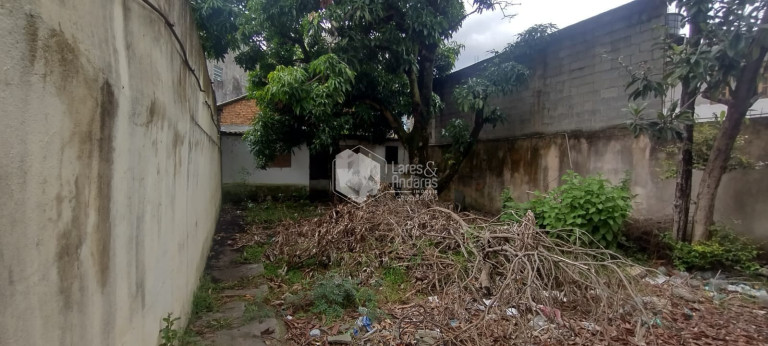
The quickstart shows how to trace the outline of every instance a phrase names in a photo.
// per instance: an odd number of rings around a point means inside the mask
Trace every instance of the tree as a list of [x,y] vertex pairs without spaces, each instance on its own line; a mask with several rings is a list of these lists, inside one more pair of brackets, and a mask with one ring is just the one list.
[[768,47],[768,2],[751,0],[718,1],[715,7],[715,21],[711,25],[713,33],[712,38],[712,56],[718,68],[707,78],[708,86],[720,86],[727,92],[725,96],[717,96],[713,93],[708,93],[709,98],[726,105],[727,109],[719,134],[716,138],[700,183],[694,215],[694,223],[692,241],[706,240],[710,229],[714,222],[714,210],[718,187],[726,170],[735,141],[749,109],[757,99],[757,89],[758,77],[763,68]]
[[[259,165],[264,167],[275,157],[306,143],[312,151],[330,151],[344,135],[364,136],[375,143],[393,135],[401,141],[412,164],[424,164],[429,160],[430,122],[443,104],[433,90],[434,80],[451,72],[462,46],[449,40],[469,15],[492,10],[505,10],[511,3],[497,0],[474,0],[468,12],[461,0],[397,0],[393,1],[349,0],[326,1],[308,0],[244,0],[244,9],[236,20],[240,51],[234,59],[250,73],[250,94],[260,106],[261,113],[245,136]],[[501,114],[486,102],[488,98],[513,91],[527,80],[527,69],[511,60],[509,48],[497,54],[499,64],[493,67],[494,73],[467,81],[457,93],[465,110],[474,113],[474,125],[463,140],[465,144],[475,142],[484,124],[495,125],[501,121]],[[455,158],[442,175],[438,190],[444,189],[473,145],[469,144],[452,153]],[[192,0],[219,3],[225,0]],[[224,32],[232,28],[220,25]]]
[[628,87],[633,89],[630,97],[636,99],[650,96],[663,97],[677,84],[681,84],[681,96],[664,112],[660,112],[655,120],[644,119],[637,107],[633,108],[634,119],[629,124],[635,132],[646,131],[657,135],[666,131],[682,141],[680,166],[675,199],[674,233],[680,239],[686,239],[690,190],[693,162],[693,125],[688,115],[693,115],[695,99],[699,96],[725,104],[728,110],[706,164],[697,199],[691,241],[705,240],[713,223],[714,205],[718,186],[732,156],[732,150],[747,112],[756,99],[757,89],[757,78],[762,68],[767,50],[768,31],[765,26],[767,6],[766,1],[748,0],[684,0],[675,2],[678,9],[685,11],[691,35],[684,45],[670,44],[667,48],[667,69],[661,81],[656,81],[643,71],[634,73]]

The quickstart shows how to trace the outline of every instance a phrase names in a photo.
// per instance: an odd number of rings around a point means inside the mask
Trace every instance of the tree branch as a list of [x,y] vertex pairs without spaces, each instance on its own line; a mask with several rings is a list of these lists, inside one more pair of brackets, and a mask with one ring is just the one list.
[[381,112],[385,117],[390,125],[396,133],[400,139],[405,139],[408,134],[405,130],[401,119],[393,115],[392,112],[378,102],[370,99],[363,99],[359,101],[368,105]]

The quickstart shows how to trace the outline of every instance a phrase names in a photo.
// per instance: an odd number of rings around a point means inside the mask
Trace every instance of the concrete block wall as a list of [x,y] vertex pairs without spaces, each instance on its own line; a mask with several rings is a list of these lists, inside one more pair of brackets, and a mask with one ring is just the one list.
[[[667,6],[663,0],[637,0],[628,4],[560,30],[529,66],[532,72],[529,84],[517,94],[491,100],[492,105],[499,107],[506,116],[506,122],[493,129],[487,126],[480,135],[483,139],[506,138],[537,133],[552,133],[570,130],[591,130],[623,123],[630,117],[623,110],[628,104],[625,86],[630,77],[616,59],[620,57],[624,63],[631,65],[646,62],[659,74],[662,67],[662,52],[654,46],[665,33],[663,26]],[[446,140],[438,135],[451,118],[464,118],[471,124],[470,115],[460,112],[452,98],[454,88],[464,80],[481,72],[485,62],[481,62],[455,72],[438,82],[436,91],[447,105],[436,118],[433,141],[441,145]],[[648,107],[652,109],[660,103],[652,100]]]
[[215,103],[193,19],[186,0],[149,0],[167,16],[178,32],[192,68],[198,73],[199,83],[186,65],[179,46],[161,17],[141,0],[89,0],[73,1],[5,0],[0,1],[0,113],[5,123],[0,128],[0,305],[0,345],[157,345],[163,317],[170,312],[182,318],[183,327],[210,245],[220,203],[220,156],[218,131],[214,111]]
[[[527,136],[513,139],[488,140],[480,142],[464,163],[446,195],[455,197],[471,208],[497,213],[501,208],[500,197],[503,190],[509,188],[516,201],[528,201],[532,196],[531,191],[549,191],[560,184],[560,177],[569,169],[584,175],[601,174],[616,184],[629,172],[632,191],[634,195],[632,217],[659,220],[671,220],[675,180],[660,178],[664,160],[672,159],[658,147],[664,143],[654,143],[644,136],[635,138],[625,126],[618,126],[613,128],[590,131],[571,131],[567,133]],[[765,169],[731,171],[725,175],[718,192],[715,220],[730,225],[738,232],[764,244],[768,241],[768,233],[764,230],[768,221],[768,197],[768,182]],[[764,150],[768,142],[768,117],[752,118],[744,127],[741,134],[745,136],[744,155],[757,162],[768,162],[768,151]],[[695,200],[701,171],[694,171],[693,194]],[[434,155],[439,156],[439,147],[433,147]]]

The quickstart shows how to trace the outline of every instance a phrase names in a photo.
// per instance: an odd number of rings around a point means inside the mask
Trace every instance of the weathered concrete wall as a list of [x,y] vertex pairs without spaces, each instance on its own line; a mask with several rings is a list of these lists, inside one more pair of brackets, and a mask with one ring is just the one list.
[[161,17],[139,0],[103,1],[2,0],[0,4],[0,107],[4,124],[0,128],[0,320],[0,345],[157,345],[162,316],[172,311],[176,316],[187,316],[216,222],[220,198],[220,161],[218,131],[210,107],[216,105],[191,14],[185,1],[152,0],[173,23],[188,53],[189,61],[201,79],[199,85],[183,62],[181,51]]
[[278,168],[268,168],[263,170],[256,168],[255,161],[248,147],[247,143],[243,141],[241,135],[221,135],[222,166],[222,183],[240,183],[274,185],[292,185],[309,187],[309,150],[303,146],[293,152],[291,158],[290,167]]
[[209,74],[213,77],[214,66],[220,67],[222,71],[222,78],[213,80],[213,86],[218,102],[225,102],[246,94],[246,88],[248,83],[247,74],[241,67],[236,64],[233,54],[227,54],[222,61],[209,60],[207,63]]
[[[447,195],[464,202],[468,207],[495,212],[500,209],[500,195],[505,188],[510,188],[516,201],[524,201],[530,199],[532,190],[547,191],[559,185],[561,176],[568,170],[573,170],[581,174],[602,174],[611,181],[618,182],[629,172],[632,192],[637,195],[634,201],[633,217],[661,219],[671,217],[675,180],[663,180],[658,176],[666,155],[645,137],[634,138],[625,127],[617,127],[598,131],[536,136],[505,140],[489,140],[481,142],[467,159]],[[768,221],[768,169],[733,171],[726,174],[720,188],[717,201],[716,220],[733,225],[735,229],[760,241],[768,241],[768,234],[765,227]],[[768,162],[768,152],[764,150],[768,143],[768,118],[752,118],[742,131],[746,137],[745,154],[753,160]],[[698,186],[701,172],[695,172],[694,187]]]
[[[487,126],[481,134],[481,138],[490,139],[514,137],[524,135],[574,130],[592,130],[625,122],[628,116],[622,109],[627,107],[627,93],[623,90],[630,77],[617,60],[620,56],[625,64],[634,65],[645,62],[659,74],[662,66],[662,51],[653,45],[665,34],[664,24],[665,2],[658,0],[637,0],[628,4],[560,30],[541,52],[536,53],[535,62],[526,62],[532,72],[528,86],[514,95],[490,100],[491,105],[498,106],[506,116],[506,122],[493,129]],[[450,74],[436,86],[436,91],[447,104],[436,120],[433,135],[433,143],[445,143],[445,139],[439,136],[440,131],[452,118],[463,117],[472,123],[467,114],[460,112],[452,98],[454,89],[461,81],[473,76],[483,69],[484,61]],[[659,102],[649,102],[649,109],[654,108]]]

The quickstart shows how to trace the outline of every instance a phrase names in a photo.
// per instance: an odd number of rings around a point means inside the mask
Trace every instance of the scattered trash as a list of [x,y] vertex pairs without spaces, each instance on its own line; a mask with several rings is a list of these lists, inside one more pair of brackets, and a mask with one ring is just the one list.
[[514,308],[511,307],[506,309],[506,314],[509,316],[518,316],[519,314],[518,310]]
[[644,280],[653,284],[660,285],[667,281],[670,278],[664,275],[656,275],[654,276],[646,277]]
[[581,323],[584,328],[590,331],[598,331],[601,329],[598,327],[593,323],[585,322],[583,322]]
[[718,292],[724,290],[728,285],[729,284],[725,281],[723,280],[709,279],[705,287],[706,290],[714,292]]
[[[491,299],[483,299],[483,303],[485,304],[477,304],[476,306],[479,310],[484,311],[485,311],[486,307],[491,306],[491,303],[494,301]],[[496,305],[494,302],[493,305]]]
[[432,296],[428,297],[428,302],[434,304],[440,303],[439,302],[439,300],[437,296]]
[[537,308],[543,316],[550,320],[554,320],[558,324],[564,324],[564,323],[561,316],[561,312],[560,310],[556,308],[552,308],[541,305],[538,305]]
[[736,292],[752,297],[756,297],[767,294],[765,290],[757,290],[744,284],[739,284],[737,285],[727,285],[726,289],[731,292]]
[[312,336],[313,338],[317,337],[320,337],[321,335],[321,331],[318,329],[312,329],[309,334],[311,338]]
[[550,297],[550,296],[561,300],[563,302],[567,302],[567,298],[566,298],[564,293],[559,291],[546,291],[548,292],[543,292],[543,295],[546,297]]
[[632,266],[634,267],[630,267],[627,271],[629,275],[641,279],[647,276],[648,274],[645,268],[644,268],[640,266]]
[[761,290],[757,295],[756,297],[759,303],[764,307],[768,307],[768,294],[765,290]]
[[690,310],[688,308],[684,308],[684,313],[687,320],[692,320],[694,316],[694,313]]
[[451,327],[457,327],[459,325],[459,321],[455,319],[451,319],[449,322]]
[[370,332],[374,330],[371,320],[367,315],[366,315],[359,317],[356,323],[357,328],[355,329],[361,331]]
[[288,315],[284,318],[287,320],[291,320],[294,318],[290,315]]
[[536,315],[536,316],[530,323],[529,321],[529,326],[530,326],[537,330],[537,331],[547,327],[550,324],[547,322],[547,318],[541,315]]

